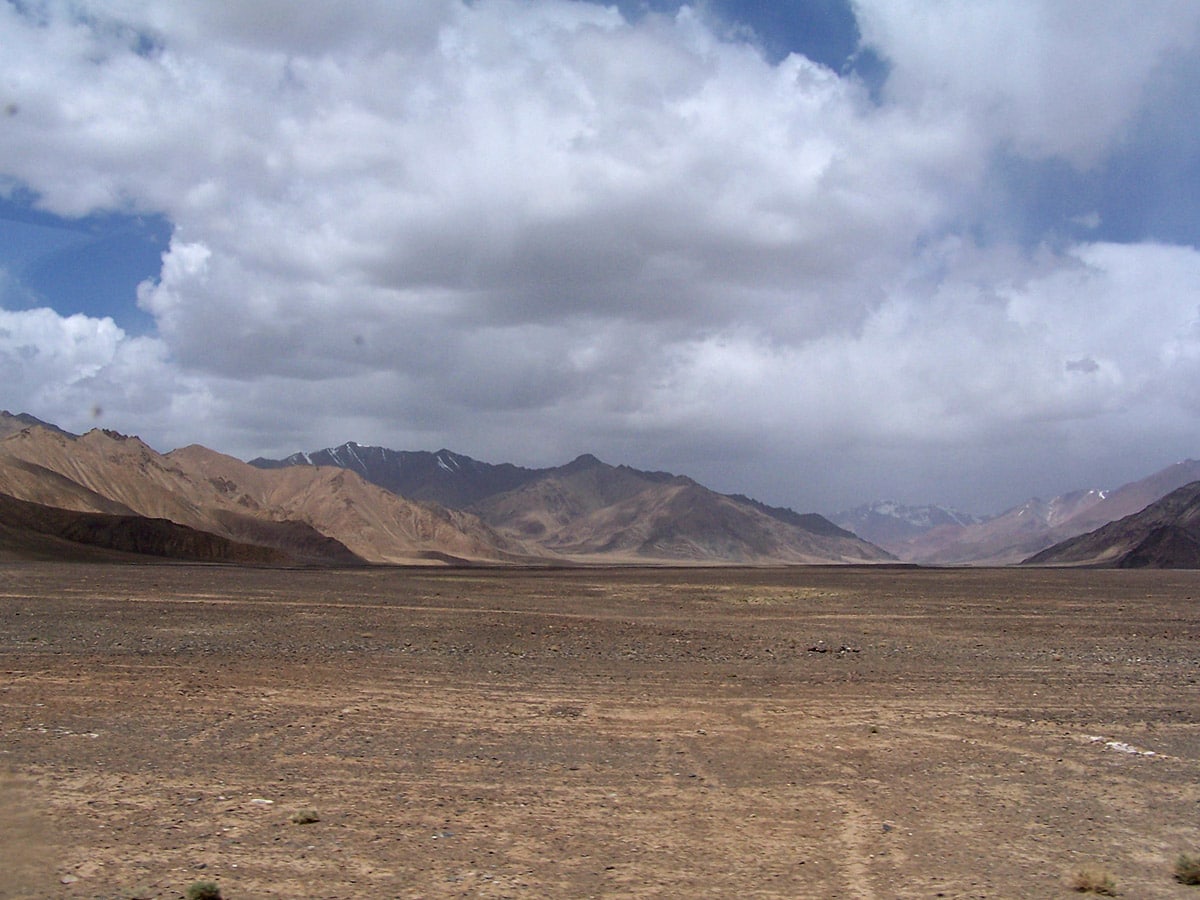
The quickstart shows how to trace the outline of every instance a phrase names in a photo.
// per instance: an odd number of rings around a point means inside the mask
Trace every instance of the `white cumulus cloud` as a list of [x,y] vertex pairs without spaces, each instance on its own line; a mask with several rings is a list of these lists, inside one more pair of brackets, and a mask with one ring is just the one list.
[[[1018,247],[977,241],[998,156],[1013,153],[1087,170],[1111,155],[1196,42],[1200,13],[1192,3],[853,3],[865,41],[891,68],[878,98],[856,79],[794,55],[773,64],[751,46],[716,34],[688,7],[627,22],[615,8],[570,0],[310,3],[113,2],[0,5],[0,101],[11,111],[0,130],[0,177],[64,217],[114,210],[162,213],[175,227],[159,273],[140,287],[136,301],[156,320],[157,334],[134,339],[108,321],[44,311],[0,312],[0,367],[15,380],[9,403],[77,425],[69,410],[100,406],[161,444],[195,440],[245,455],[288,452],[354,438],[399,447],[449,446],[485,458],[551,465],[586,449],[618,461],[687,471],[726,490],[755,490],[768,501],[829,508],[888,492],[888,475],[909,477],[913,497],[979,505],[1009,500],[1011,465],[943,483],[946,459],[995,460],[997,446],[1040,456],[1046,478],[1064,476],[1084,434],[1129,446],[1131,425],[1195,404],[1197,251],[1156,241]],[[1175,454],[1197,435],[1166,428],[1162,453]]]

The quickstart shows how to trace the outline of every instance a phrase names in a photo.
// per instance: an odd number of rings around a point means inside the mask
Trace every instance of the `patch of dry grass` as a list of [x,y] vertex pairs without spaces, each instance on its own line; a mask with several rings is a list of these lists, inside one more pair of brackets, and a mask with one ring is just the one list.
[[1115,881],[1109,873],[1098,869],[1085,869],[1076,873],[1072,880],[1072,889],[1080,893],[1089,893],[1104,896],[1117,896],[1117,890]]
[[190,885],[187,889],[185,894],[186,900],[222,900],[222,896],[219,888],[215,882],[209,881],[199,881]]
[[1175,864],[1174,873],[1176,881],[1188,885],[1200,885],[1200,855],[1180,854]]

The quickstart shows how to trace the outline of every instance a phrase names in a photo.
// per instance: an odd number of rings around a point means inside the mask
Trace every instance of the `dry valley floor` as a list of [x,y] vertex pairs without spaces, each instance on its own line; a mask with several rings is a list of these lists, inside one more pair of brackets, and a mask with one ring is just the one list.
[[919,570],[896,568],[288,571],[218,567],[15,564],[0,566],[0,895],[7,897],[178,898],[194,881],[215,881],[226,898],[705,896],[1039,898],[1072,896],[1072,878],[1090,868],[1110,875],[1123,897],[1200,897],[1200,889],[1175,883],[1171,868],[1180,852],[1200,853],[1200,573],[1043,570]]

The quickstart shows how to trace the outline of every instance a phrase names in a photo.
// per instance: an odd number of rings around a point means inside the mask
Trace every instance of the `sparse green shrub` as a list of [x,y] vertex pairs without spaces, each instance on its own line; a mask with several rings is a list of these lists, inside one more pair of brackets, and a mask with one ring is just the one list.
[[222,900],[219,887],[214,881],[199,881],[190,885],[187,889],[185,895],[187,900]]
[[1176,881],[1188,885],[1200,885],[1200,855],[1180,854],[1176,862],[1174,872]]
[[1106,872],[1093,869],[1087,869],[1076,873],[1072,882],[1072,886],[1075,891],[1082,893],[1090,893],[1105,896],[1117,896],[1117,890],[1115,880]]
[[312,824],[320,821],[319,813],[312,809],[302,809],[292,814],[290,821],[294,824]]

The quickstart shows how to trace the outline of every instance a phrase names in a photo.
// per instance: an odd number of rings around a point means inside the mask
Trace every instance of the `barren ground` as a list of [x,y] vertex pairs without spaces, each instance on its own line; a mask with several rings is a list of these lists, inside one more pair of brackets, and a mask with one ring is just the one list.
[[[177,898],[196,880],[215,880],[228,900],[263,897],[370,898],[434,896],[1069,897],[1073,875],[1090,866],[1110,873],[1123,897],[1200,897],[1200,890],[1172,880],[1174,858],[1200,847],[1200,573],[863,568],[731,569],[278,571],[211,567],[4,564],[0,571],[0,897]],[[297,825],[292,816],[306,809],[320,820]]]

